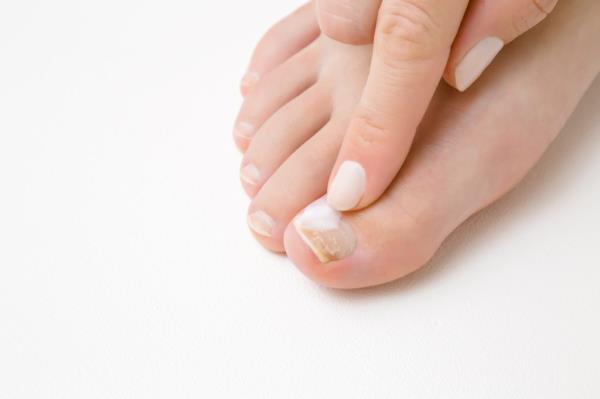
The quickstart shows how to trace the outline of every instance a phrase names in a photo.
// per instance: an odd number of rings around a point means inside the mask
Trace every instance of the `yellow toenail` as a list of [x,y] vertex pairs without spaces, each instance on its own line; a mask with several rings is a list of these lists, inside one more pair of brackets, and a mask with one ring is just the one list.
[[326,200],[322,199],[317,201],[305,209],[294,221],[294,227],[302,239],[309,247],[321,263],[327,263],[343,259],[353,254],[357,244],[355,235],[350,226],[342,220],[342,215],[329,206]]

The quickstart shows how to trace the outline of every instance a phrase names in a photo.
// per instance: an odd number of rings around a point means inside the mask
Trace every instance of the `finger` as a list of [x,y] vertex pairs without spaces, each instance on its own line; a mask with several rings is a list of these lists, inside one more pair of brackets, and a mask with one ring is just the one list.
[[481,75],[506,44],[512,41],[538,24],[555,8],[559,0],[514,0],[496,1],[474,0],[469,7],[452,49],[450,59],[443,77],[451,85],[460,91],[468,89]]
[[316,12],[320,27],[324,34],[335,40],[349,44],[363,44],[372,43],[375,29],[378,11],[382,0],[317,0],[316,5]]
[[244,96],[257,84],[260,79],[270,71],[301,50],[317,38],[320,32],[316,18],[313,2],[309,2],[275,25],[264,35],[254,51],[247,71],[242,79],[241,86],[241,91]]
[[399,170],[407,154],[417,128],[439,82],[448,59],[450,48],[469,0],[384,0],[379,13],[375,37],[373,57],[370,74],[362,97],[355,111],[330,180],[328,199],[333,208],[343,211],[362,208],[372,203],[384,192]]

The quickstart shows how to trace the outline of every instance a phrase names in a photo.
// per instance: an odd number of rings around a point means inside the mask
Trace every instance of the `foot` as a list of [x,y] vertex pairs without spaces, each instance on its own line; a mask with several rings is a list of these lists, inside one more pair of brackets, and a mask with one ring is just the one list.
[[241,171],[243,186],[253,198],[249,211],[248,222],[258,240],[268,249],[287,252],[290,258],[307,276],[324,285],[341,288],[356,288],[384,283],[406,275],[426,263],[449,234],[469,216],[493,202],[517,184],[540,157],[560,130],[600,68],[598,37],[600,33],[583,1],[562,4],[548,21],[529,35],[508,48],[485,78],[466,95],[441,86],[428,112],[406,163],[390,188],[376,204],[360,212],[341,214],[333,211],[322,199],[352,109],[360,95],[368,72],[370,48],[340,45],[320,37],[268,73],[248,94],[238,120],[237,144],[245,153]]

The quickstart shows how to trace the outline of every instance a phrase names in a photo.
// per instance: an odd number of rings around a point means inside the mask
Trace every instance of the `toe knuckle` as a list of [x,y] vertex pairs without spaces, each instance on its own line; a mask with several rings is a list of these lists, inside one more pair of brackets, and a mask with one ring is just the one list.
[[407,254],[412,260],[410,263],[415,267],[419,267],[426,263],[435,251],[436,245],[434,238],[436,234],[434,227],[435,224],[433,220],[434,210],[429,208],[426,204],[419,204],[419,206],[411,208],[399,206],[399,212],[398,217],[400,228],[399,235],[402,236],[406,247],[410,249]]
[[378,44],[381,50],[391,59],[405,60],[431,58],[439,49],[439,31],[438,26],[431,14],[418,0],[404,0],[400,1],[392,1],[381,7],[378,23]]

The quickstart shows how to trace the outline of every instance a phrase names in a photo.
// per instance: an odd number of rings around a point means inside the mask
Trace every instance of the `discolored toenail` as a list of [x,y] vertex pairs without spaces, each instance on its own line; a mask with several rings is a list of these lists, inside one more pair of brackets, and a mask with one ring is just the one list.
[[329,206],[325,199],[320,199],[306,208],[294,221],[293,224],[297,232],[303,240],[317,257],[321,263],[327,263],[343,259],[353,254],[356,248],[357,243],[355,234],[351,227],[342,220],[342,215]]

